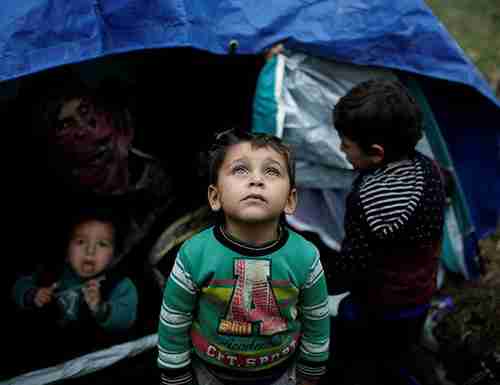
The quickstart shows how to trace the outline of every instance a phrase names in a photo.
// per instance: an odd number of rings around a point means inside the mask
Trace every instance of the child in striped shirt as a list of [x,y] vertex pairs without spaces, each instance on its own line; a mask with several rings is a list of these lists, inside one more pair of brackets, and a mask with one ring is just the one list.
[[[414,149],[423,134],[421,113],[413,98],[399,81],[387,80],[369,80],[357,85],[341,98],[334,108],[333,121],[341,140],[341,149],[359,174],[346,201],[345,232],[340,254],[334,262],[336,277],[344,277],[345,289],[351,293],[340,303],[334,338],[337,362],[352,363],[359,359],[374,362],[375,375],[371,383],[397,383],[390,372],[409,365],[406,361],[411,345],[418,340],[431,298],[435,290],[443,224],[445,197],[441,175],[436,163]],[[338,383],[342,383],[341,376],[337,376]]]
[[294,162],[290,149],[274,136],[244,132],[228,131],[219,135],[210,160],[210,185],[208,189],[208,200],[213,211],[220,214],[219,224],[196,235],[184,243],[179,252],[172,271],[165,287],[159,326],[158,362],[162,384],[180,384],[219,385],[223,384],[272,385],[317,384],[326,367],[329,351],[329,318],[327,288],[317,248],[281,223],[282,216],[293,213],[297,202],[296,190],[294,184]]

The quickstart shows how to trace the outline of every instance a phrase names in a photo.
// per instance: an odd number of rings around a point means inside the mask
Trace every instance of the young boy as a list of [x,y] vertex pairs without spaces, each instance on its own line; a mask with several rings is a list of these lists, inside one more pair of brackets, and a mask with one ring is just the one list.
[[208,189],[208,200],[213,211],[220,214],[220,223],[194,236],[182,246],[165,288],[159,327],[159,364],[162,384],[193,384],[193,373],[198,384],[262,384],[316,384],[325,370],[329,344],[329,319],[327,290],[323,271],[317,250],[313,245],[280,223],[283,214],[292,214],[298,202],[294,182],[294,163],[290,149],[274,136],[229,131],[219,135],[210,160],[210,185]]
[[69,235],[65,264],[60,275],[55,281],[45,282],[43,274],[21,277],[14,285],[14,300],[21,309],[45,311],[47,316],[60,326],[67,330],[74,330],[78,335],[86,331],[95,338],[94,330],[103,331],[107,333],[123,332],[131,328],[135,321],[137,312],[137,289],[129,278],[123,277],[109,271],[118,243],[117,225],[109,212],[102,210],[82,210],[73,222]]
[[[389,383],[383,376],[394,369],[408,367],[404,360],[412,344],[418,341],[430,300],[435,290],[442,231],[445,195],[439,170],[435,163],[414,149],[422,134],[422,120],[419,108],[400,81],[370,80],[357,85],[338,101],[333,112],[333,121],[341,139],[341,149],[355,169],[360,172],[346,201],[345,234],[340,255],[334,263],[336,276],[345,278],[346,288],[350,293],[339,306],[338,328],[335,333],[336,349],[339,361],[350,362],[355,358],[378,362],[375,368],[385,383]],[[371,383],[378,383],[373,377]]]

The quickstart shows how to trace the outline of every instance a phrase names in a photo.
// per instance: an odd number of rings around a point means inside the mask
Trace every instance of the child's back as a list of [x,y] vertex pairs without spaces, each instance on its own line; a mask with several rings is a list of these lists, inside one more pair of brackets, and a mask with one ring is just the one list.
[[[341,363],[374,361],[375,375],[372,383],[392,383],[398,375],[392,376],[402,367],[408,367],[411,361],[408,357],[412,344],[418,342],[431,297],[435,291],[444,217],[445,195],[440,172],[436,163],[414,150],[422,134],[422,120],[419,108],[400,82],[385,80],[371,80],[357,85],[338,101],[333,113],[334,123],[341,139],[341,149],[355,169],[360,171],[346,202],[345,234],[340,253],[334,263],[336,276],[343,277],[350,295],[344,298],[339,306],[334,344],[338,352],[334,362],[337,369],[342,367]],[[343,383],[341,370],[338,381]],[[358,349],[361,343],[364,349]],[[353,373],[343,374],[348,377]]]
[[[342,255],[360,259],[359,273],[366,269],[368,275],[357,285],[352,288],[351,292],[367,303],[375,305],[412,305],[428,303],[435,289],[442,233],[443,219],[444,197],[439,171],[432,161],[416,151],[409,159],[391,163],[380,168],[366,172],[358,178],[347,201],[345,224],[347,236],[342,246]],[[338,264],[339,271],[347,271],[356,272],[355,264],[344,263],[340,260]]]

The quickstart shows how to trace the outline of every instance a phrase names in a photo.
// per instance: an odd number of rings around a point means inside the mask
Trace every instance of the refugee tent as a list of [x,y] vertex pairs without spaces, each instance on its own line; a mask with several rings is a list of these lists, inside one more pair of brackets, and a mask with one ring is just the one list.
[[[7,202],[19,209],[5,218],[11,223],[7,235],[19,245],[12,268],[6,269],[2,290],[8,292],[8,284],[23,258],[45,258],[48,253],[40,245],[50,232],[50,215],[60,210],[56,188],[57,178],[40,165],[47,154],[20,123],[25,117],[16,102],[22,90],[41,74],[53,74],[52,81],[57,85],[56,69],[61,66],[70,66],[91,84],[111,75],[117,76],[130,86],[128,92],[136,93],[143,124],[137,135],[143,144],[166,162],[175,162],[181,175],[184,160],[202,150],[214,131],[252,118],[254,130],[275,132],[297,146],[304,204],[296,216],[289,218],[290,224],[301,230],[317,233],[328,249],[335,251],[341,238],[342,198],[353,174],[338,151],[338,141],[324,133],[328,123],[328,111],[343,92],[362,79],[375,76],[398,77],[408,85],[424,110],[426,122],[426,140],[420,146],[449,170],[455,182],[448,213],[446,237],[448,246],[443,257],[446,268],[472,279],[478,275],[477,240],[495,229],[500,209],[500,104],[481,75],[425,4],[418,1],[280,1],[275,3],[220,1],[175,2],[171,1],[94,1],[31,0],[22,2],[6,1],[0,14],[0,96],[5,119],[4,179],[8,181]],[[6,383],[47,383],[84,375],[100,368],[103,356],[108,365],[154,347],[155,335],[144,333],[138,339],[89,356],[79,357],[69,365],[13,378]],[[266,63],[261,53],[281,41],[287,50]],[[34,226],[36,242],[26,242]],[[189,178],[180,179],[190,190]],[[105,381],[106,369],[98,380]]]

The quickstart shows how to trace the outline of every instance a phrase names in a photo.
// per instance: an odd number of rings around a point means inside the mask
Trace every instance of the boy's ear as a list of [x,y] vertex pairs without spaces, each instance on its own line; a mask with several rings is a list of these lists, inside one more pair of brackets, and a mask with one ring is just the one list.
[[217,188],[213,185],[209,185],[208,190],[208,200],[212,211],[219,211],[221,208],[220,195]]
[[383,162],[385,158],[385,153],[384,148],[380,145],[376,144],[372,144],[370,148],[370,157],[374,165],[377,165]]
[[285,206],[284,211],[285,214],[290,215],[294,213],[297,206],[298,200],[297,190],[296,188],[292,188],[289,193]]

